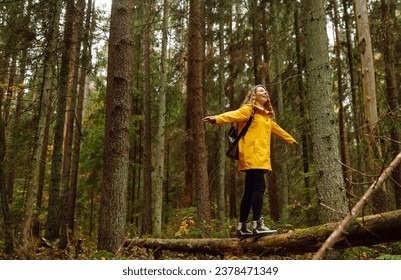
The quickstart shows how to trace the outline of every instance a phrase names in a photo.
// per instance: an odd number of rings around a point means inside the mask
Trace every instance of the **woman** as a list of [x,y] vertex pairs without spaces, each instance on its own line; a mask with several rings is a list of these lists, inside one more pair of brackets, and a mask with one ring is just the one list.
[[[238,228],[238,234],[241,236],[256,234],[277,234],[277,230],[272,230],[265,226],[262,215],[263,196],[266,188],[264,174],[272,170],[270,158],[270,145],[271,133],[290,144],[297,144],[296,140],[279,126],[275,121],[275,114],[271,104],[269,96],[265,86],[261,85],[257,85],[250,89],[242,105],[239,109],[214,116],[208,116],[203,118],[203,122],[208,122],[214,124],[238,123],[239,132],[243,128],[251,115],[254,114],[254,118],[245,136],[241,138],[238,145],[239,149],[239,156],[238,169],[245,172],[245,190],[240,207],[240,218]],[[252,231],[248,222],[248,218],[251,208],[253,217]]]

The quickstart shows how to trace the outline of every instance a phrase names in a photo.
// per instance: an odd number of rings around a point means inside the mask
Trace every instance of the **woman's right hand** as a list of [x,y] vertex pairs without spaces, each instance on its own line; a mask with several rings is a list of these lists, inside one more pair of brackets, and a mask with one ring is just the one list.
[[206,122],[214,124],[216,123],[216,117],[214,116],[208,116],[204,118],[201,120],[204,122]]

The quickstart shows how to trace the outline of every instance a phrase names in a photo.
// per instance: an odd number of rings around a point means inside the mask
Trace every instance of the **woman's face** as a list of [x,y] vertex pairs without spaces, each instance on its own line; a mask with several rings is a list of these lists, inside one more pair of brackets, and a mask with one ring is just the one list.
[[262,105],[264,105],[267,101],[267,94],[268,94],[266,90],[264,89],[266,88],[261,87],[257,87],[256,92],[256,102]]

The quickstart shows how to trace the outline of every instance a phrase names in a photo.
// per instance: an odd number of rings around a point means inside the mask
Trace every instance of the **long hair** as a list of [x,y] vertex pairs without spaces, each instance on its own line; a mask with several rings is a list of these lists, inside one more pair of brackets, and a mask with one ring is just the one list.
[[264,85],[260,85],[260,84],[252,87],[248,92],[242,104],[242,106],[249,104],[254,105],[255,105],[256,98],[256,94],[257,88],[261,87],[265,89],[267,93],[267,100],[264,105],[264,109],[266,110],[269,117],[273,120],[275,120],[275,113],[273,108],[271,104],[269,93]]

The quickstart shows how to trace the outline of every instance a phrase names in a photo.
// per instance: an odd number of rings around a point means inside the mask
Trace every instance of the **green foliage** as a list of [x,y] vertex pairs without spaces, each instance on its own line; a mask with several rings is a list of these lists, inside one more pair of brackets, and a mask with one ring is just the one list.
[[289,214],[289,218],[288,222],[293,225],[294,228],[300,228],[312,226],[318,224],[318,210],[317,205],[313,204],[307,204],[300,201],[294,200],[288,207]]
[[401,260],[401,242],[393,242],[395,243],[383,244],[379,244],[371,246],[363,246],[351,248],[344,250],[343,259],[348,260],[375,260],[373,259],[380,260]]
[[115,259],[115,255],[110,252],[103,250],[99,250],[101,251],[97,251],[91,255],[91,259],[94,260],[111,260]]
[[375,259],[380,260],[401,260],[401,255],[390,255],[384,254],[386,255],[382,255]]
[[169,224],[167,226],[165,232],[167,236],[166,237],[186,238],[190,237],[199,236],[200,233],[196,226],[196,207],[191,207],[189,208],[177,209],[172,213]]
[[83,120],[83,124],[81,141],[80,164],[80,172],[78,184],[78,193],[76,205],[77,226],[82,228],[83,231],[88,234],[92,229],[92,235],[96,228],[96,219],[97,211],[100,201],[100,196],[103,179],[103,163],[105,116],[105,106],[104,102],[106,94],[105,79],[99,76],[97,79],[95,91],[90,93],[87,112]]
[[221,238],[226,238],[230,236],[230,232],[233,230],[235,221],[229,220],[229,219],[222,224],[217,220],[212,220],[210,225],[205,225],[205,229],[199,228],[197,221],[197,211],[195,207],[172,210],[171,218],[164,232],[166,234],[165,238],[202,238],[206,237]]

